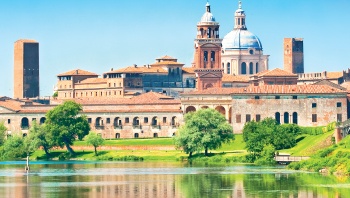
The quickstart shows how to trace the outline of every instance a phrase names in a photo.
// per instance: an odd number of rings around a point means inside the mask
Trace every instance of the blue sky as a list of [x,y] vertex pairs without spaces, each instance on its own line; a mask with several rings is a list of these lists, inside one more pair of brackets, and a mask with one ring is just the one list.
[[[0,77],[2,81],[0,88],[0,95],[13,97],[13,45],[16,40],[24,38],[37,40],[40,44],[40,88],[42,96],[52,95],[53,87],[57,81],[56,75],[66,71],[78,68],[101,74],[113,68],[119,68],[136,64],[141,65],[153,63],[155,58],[168,54],[176,58],[187,66],[191,64],[193,57],[193,43],[196,33],[196,25],[205,11],[206,0],[98,0],[52,0],[48,1],[40,0],[13,0],[0,2]],[[248,29],[259,37],[264,49],[264,54],[270,55],[270,69],[277,68],[283,68],[283,37],[297,37],[304,38],[305,72],[341,71],[350,67],[348,48],[350,44],[350,11],[350,0],[242,0],[242,6],[247,16],[246,23]],[[222,38],[233,29],[233,21],[234,12],[238,6],[238,0],[210,0],[211,8],[216,20],[220,25],[220,34]]]

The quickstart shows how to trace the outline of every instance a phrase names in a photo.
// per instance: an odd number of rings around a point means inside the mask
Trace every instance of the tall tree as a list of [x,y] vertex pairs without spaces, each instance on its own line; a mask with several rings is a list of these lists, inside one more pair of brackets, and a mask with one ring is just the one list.
[[50,133],[54,143],[61,147],[66,146],[67,150],[73,155],[74,151],[71,146],[76,138],[83,139],[85,135],[87,135],[90,130],[90,127],[86,115],[78,115],[82,110],[82,106],[74,101],[67,101],[62,104],[57,106],[53,109],[47,112],[45,124],[46,124],[46,130]]
[[217,111],[213,109],[202,109],[195,112],[191,112],[185,115],[185,124],[179,128],[179,135],[175,137],[175,144],[177,148],[181,148],[187,153],[191,156],[193,152],[199,152],[204,149],[206,155],[208,155],[208,149],[216,149],[221,147],[222,143],[227,142],[234,140],[233,130],[231,125],[227,122],[224,116]]
[[54,145],[53,138],[52,138],[50,133],[47,132],[45,124],[41,125],[37,124],[37,123],[35,120],[32,124],[30,129],[29,130],[29,136],[28,140],[31,141],[35,141],[35,143],[30,147],[37,147],[36,149],[40,147],[43,149],[47,157],[49,156],[49,149],[51,149]]
[[96,156],[98,155],[97,151],[97,147],[101,146],[102,144],[103,146],[104,140],[100,135],[99,136],[96,132],[92,132],[92,131],[85,137],[85,141],[86,140],[88,144],[92,145],[94,147],[94,151]]

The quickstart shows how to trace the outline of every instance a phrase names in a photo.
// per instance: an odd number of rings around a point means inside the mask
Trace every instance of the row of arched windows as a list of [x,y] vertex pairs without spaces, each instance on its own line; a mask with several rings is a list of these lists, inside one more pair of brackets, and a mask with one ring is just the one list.
[[[254,63],[252,62],[249,63],[249,67],[247,69],[247,64],[246,62],[242,62],[241,65],[241,73],[239,74],[251,74],[258,73],[259,71],[259,63],[255,63],[255,69],[254,67]],[[226,71],[227,74],[231,74],[231,65],[230,63],[226,63]],[[222,64],[222,68],[225,69],[225,65],[223,62]]]
[[[30,122],[28,118],[27,117],[23,117],[21,120],[21,128],[24,129],[28,129],[30,126]],[[43,124],[44,123],[46,119],[45,117],[41,117],[39,121],[39,124]],[[32,118],[32,121],[36,121],[36,118]]]
[[[297,112],[293,112],[292,114],[287,113],[289,112],[284,112],[283,115],[283,123],[286,124],[292,123],[294,124],[298,124],[298,114]],[[280,112],[276,112],[275,115],[275,119],[277,122],[277,123],[281,124],[281,114]]]

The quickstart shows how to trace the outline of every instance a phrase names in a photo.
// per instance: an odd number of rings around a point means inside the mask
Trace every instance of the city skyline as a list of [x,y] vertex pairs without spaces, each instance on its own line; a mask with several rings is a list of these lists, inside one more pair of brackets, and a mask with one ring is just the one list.
[[[56,74],[79,68],[100,74],[108,71],[112,68],[116,69],[136,64],[141,65],[153,63],[159,56],[168,55],[176,58],[187,67],[191,66],[194,53],[193,42],[196,35],[196,26],[205,11],[206,0],[187,1],[183,0],[171,1],[152,0],[148,1],[86,1],[52,1],[48,2],[39,0],[27,1],[14,0],[2,3],[0,7],[0,21],[2,32],[0,36],[0,64],[2,68],[1,78],[5,84],[0,89],[0,95],[13,97],[13,48],[14,42],[20,39],[33,39],[40,43],[40,96],[52,95],[54,86],[57,81]],[[246,22],[248,30],[257,35],[261,40],[265,54],[270,55],[269,69],[279,68],[283,69],[283,37],[297,37],[304,38],[305,64],[305,72],[338,71],[345,70],[350,66],[344,58],[347,54],[345,49],[350,43],[350,39],[343,35],[350,29],[345,25],[350,16],[346,9],[350,6],[350,2],[345,0],[331,1],[320,0],[316,3],[299,0],[286,0],[282,1],[264,0],[257,1],[247,0],[242,0],[242,7],[248,17]],[[234,23],[234,13],[238,6],[238,1],[217,1],[210,1],[212,13],[220,24],[220,39],[233,29]]]

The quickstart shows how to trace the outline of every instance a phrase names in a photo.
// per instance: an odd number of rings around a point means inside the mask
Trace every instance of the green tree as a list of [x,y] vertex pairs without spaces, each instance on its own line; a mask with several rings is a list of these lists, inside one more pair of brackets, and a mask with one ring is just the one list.
[[230,141],[234,139],[233,131],[232,127],[226,120],[224,116],[217,111],[213,109],[201,109],[195,112],[191,112],[185,115],[185,124],[179,128],[179,135],[175,137],[175,144],[177,148],[181,148],[191,157],[193,152],[200,152],[201,150],[205,150],[205,154],[207,157],[209,149],[216,149],[221,147],[222,143]]
[[2,159],[5,160],[10,160],[17,159],[25,157],[26,153],[24,148],[23,139],[23,138],[18,135],[14,135],[14,136],[8,138],[5,142],[2,149]]
[[4,144],[6,135],[7,128],[6,127],[4,124],[4,122],[0,122],[0,146],[2,146]]
[[[30,129],[29,130],[29,135],[27,139],[29,141],[28,143],[30,143],[27,147],[29,150],[29,151],[33,148],[38,149],[40,146],[43,149],[47,157],[49,156],[49,149],[51,149],[54,145],[52,141],[53,139],[54,138],[50,137],[51,134],[46,132],[46,126],[45,124],[41,125],[37,124],[37,123],[35,120],[32,124]],[[30,142],[34,142],[32,143],[31,144]]]
[[92,132],[92,131],[85,137],[85,141],[86,140],[88,144],[92,145],[94,148],[95,153],[96,157],[98,155],[97,151],[97,147],[98,147],[104,144],[104,139],[99,135],[95,132]]
[[71,155],[74,155],[74,151],[71,146],[76,138],[83,139],[85,135],[87,135],[90,130],[89,124],[85,115],[78,115],[82,110],[82,106],[74,101],[67,101],[62,104],[57,106],[53,109],[47,112],[45,124],[46,124],[46,129],[53,141],[55,145],[57,145],[61,147],[65,146]]

